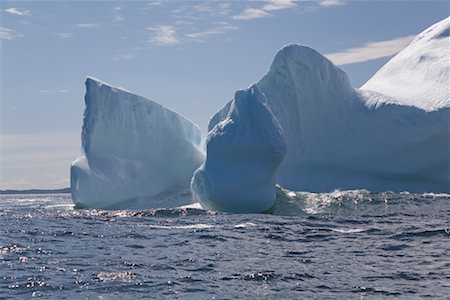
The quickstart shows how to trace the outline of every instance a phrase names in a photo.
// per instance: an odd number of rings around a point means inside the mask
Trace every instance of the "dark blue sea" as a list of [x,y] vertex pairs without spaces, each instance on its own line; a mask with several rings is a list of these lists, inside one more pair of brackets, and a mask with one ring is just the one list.
[[423,298],[450,299],[450,195],[395,193],[370,193],[366,191],[335,192],[327,194],[292,193],[279,189],[278,203],[269,214],[232,214],[209,212],[194,207],[133,211],[74,210],[69,195],[0,195],[0,299],[14,299],[40,297],[47,299],[318,299],[408,299]]

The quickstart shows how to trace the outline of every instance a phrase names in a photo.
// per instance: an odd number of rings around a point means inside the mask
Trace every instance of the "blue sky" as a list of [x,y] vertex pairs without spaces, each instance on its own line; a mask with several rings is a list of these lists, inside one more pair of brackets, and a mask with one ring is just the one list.
[[277,50],[287,43],[300,43],[314,48],[328,57],[348,73],[354,86],[359,87],[386,62],[409,43],[414,35],[449,15],[449,1],[342,1],[338,0],[306,1],[275,0],[271,1],[4,1],[0,2],[1,124],[0,189],[52,188],[69,186],[69,164],[80,152],[80,135],[84,105],[84,79],[89,75],[114,85],[120,86],[157,102],[188,117],[205,130],[209,117],[229,100],[237,89],[244,88],[257,81],[265,74]]

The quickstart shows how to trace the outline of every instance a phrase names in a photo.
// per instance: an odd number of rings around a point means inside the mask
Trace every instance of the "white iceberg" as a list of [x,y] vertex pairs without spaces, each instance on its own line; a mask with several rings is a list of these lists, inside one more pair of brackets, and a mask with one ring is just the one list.
[[205,209],[242,213],[263,212],[269,209],[274,205],[276,198],[276,172],[286,153],[286,143],[279,124],[266,104],[266,99],[257,86],[253,86],[248,89],[237,91],[228,111],[224,119],[213,127],[209,132],[207,138],[207,157],[204,163],[194,174],[191,185],[194,201],[198,201]]
[[423,32],[406,48],[383,67],[360,89],[354,89],[345,73],[317,51],[301,45],[288,45],[277,53],[268,72],[258,83],[247,90],[237,92],[234,99],[212,117],[208,126],[207,157],[205,162],[204,141],[199,128],[187,119],[149,100],[91,78],[87,80],[86,107],[82,135],[83,154],[71,166],[71,185],[73,202],[79,207],[108,208],[129,208],[170,207],[188,204],[192,201],[188,186],[196,168],[191,184],[194,200],[199,201],[204,208],[233,212],[261,212],[270,209],[276,198],[276,183],[290,190],[317,192],[326,192],[338,189],[365,189],[371,191],[396,191],[450,193],[450,81],[449,45],[450,18],[446,18]]
[[372,78],[361,87],[361,89],[376,91],[392,98],[397,104],[404,105],[414,106],[429,112],[438,110],[450,107],[450,53],[450,17],[449,17],[433,25],[418,35],[407,48],[402,51],[381,68]]
[[[288,146],[288,152],[278,171],[278,184],[291,190],[325,192],[337,189],[366,189],[371,191],[450,192],[450,104],[448,75],[449,71],[449,17],[421,33],[413,43],[395,57],[363,87],[371,90],[352,88],[346,74],[326,58],[313,49],[298,45],[288,45],[277,53],[268,73],[256,84],[266,96],[268,105],[281,126]],[[231,102],[210,119],[209,130],[225,119],[230,108]]]
[[154,102],[119,88],[115,88],[93,78],[87,78],[86,83],[85,110],[82,134],[82,155],[74,161],[70,170],[72,199],[77,207],[102,208],[136,208],[171,207],[191,203],[189,184],[193,173],[204,160],[204,142],[200,129],[186,118]]

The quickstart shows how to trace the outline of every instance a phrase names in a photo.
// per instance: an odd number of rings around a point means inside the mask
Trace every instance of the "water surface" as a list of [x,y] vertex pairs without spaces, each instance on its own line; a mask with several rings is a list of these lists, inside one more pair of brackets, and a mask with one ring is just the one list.
[[385,193],[373,194],[363,191],[338,192],[325,194],[290,193],[279,189],[279,201],[271,214],[233,214],[215,213],[193,208],[166,209],[135,211],[74,210],[69,195],[0,195],[0,298],[29,298],[33,296],[54,299],[75,298],[132,299],[141,298],[170,299],[271,299],[275,298],[342,299],[353,298],[374,299],[385,298],[408,299],[422,297],[447,298],[450,292],[450,195],[425,194],[421,195]]

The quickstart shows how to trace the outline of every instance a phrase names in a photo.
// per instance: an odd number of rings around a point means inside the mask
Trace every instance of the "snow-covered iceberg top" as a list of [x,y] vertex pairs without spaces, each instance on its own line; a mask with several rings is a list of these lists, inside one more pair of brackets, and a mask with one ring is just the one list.
[[[189,194],[182,200],[175,196],[189,189],[190,180],[194,171],[204,161],[204,142],[200,129],[186,118],[168,109],[157,103],[119,88],[113,87],[94,78],[87,78],[86,83],[85,109],[82,133],[82,154],[71,166],[71,187],[73,202],[79,207],[102,208],[134,207],[139,208],[179,206],[191,202]],[[172,203],[167,199],[173,199]]]
[[399,53],[386,64],[368,81],[360,89],[373,90],[393,98],[395,102],[401,105],[408,105],[417,107],[426,111],[435,111],[444,108],[450,108],[450,57],[449,53],[450,45],[450,17],[447,18],[433,25],[418,35],[409,46]]

